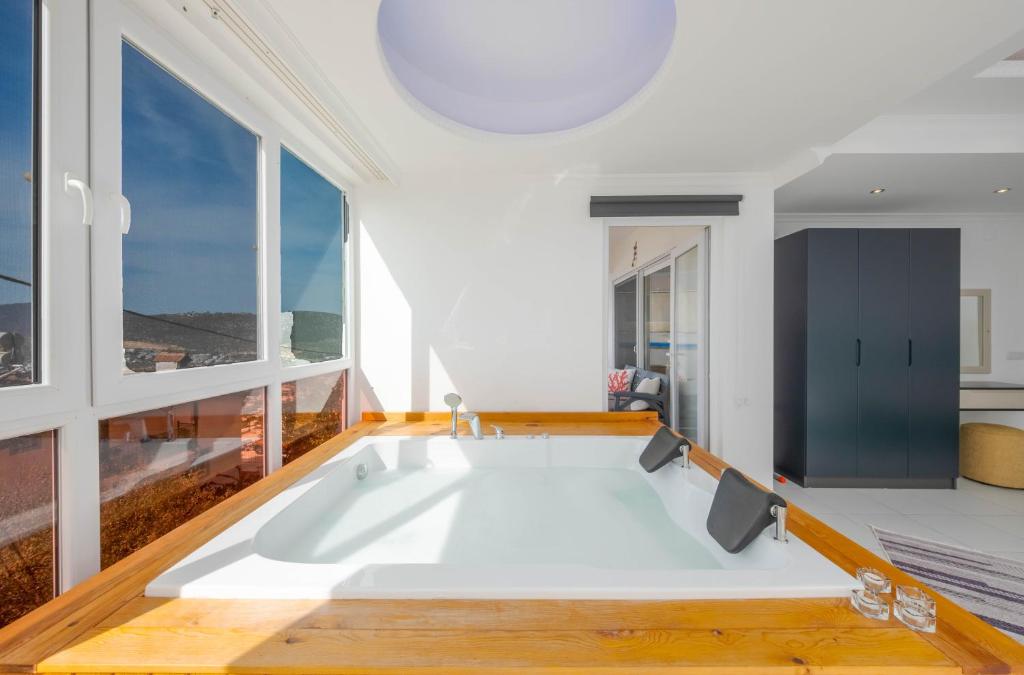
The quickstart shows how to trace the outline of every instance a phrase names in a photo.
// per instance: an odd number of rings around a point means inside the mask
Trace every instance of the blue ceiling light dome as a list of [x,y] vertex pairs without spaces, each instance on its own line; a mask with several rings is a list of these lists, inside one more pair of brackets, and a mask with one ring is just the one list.
[[378,18],[378,31],[383,57],[395,79],[419,102],[444,117],[467,127],[504,134],[536,134],[572,129],[601,118],[628,101],[650,81],[665,60],[674,38],[676,18],[675,0],[381,0]]

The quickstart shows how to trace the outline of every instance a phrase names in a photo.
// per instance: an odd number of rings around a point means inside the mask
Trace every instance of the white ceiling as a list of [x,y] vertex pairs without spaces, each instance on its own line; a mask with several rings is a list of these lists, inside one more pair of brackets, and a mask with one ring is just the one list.
[[1024,112],[1024,78],[1018,77],[976,77],[977,74],[1008,57],[1019,59],[1024,50],[1011,54],[1007,53],[1018,47],[1024,40],[1008,43],[989,51],[986,56],[970,61],[917,94],[912,96],[888,112],[892,114],[948,114],[952,115],[1017,114]]
[[401,173],[443,170],[519,172],[656,173],[771,170],[794,153],[815,145],[828,145],[994,46],[1024,33],[1024,1],[988,0],[983,6],[964,0],[771,0],[679,0],[675,43],[663,69],[638,97],[608,117],[582,129],[549,136],[515,139],[466,130],[426,113],[395,86],[381,61],[376,32],[377,0],[260,0],[272,9]]
[[[776,213],[1024,213],[1024,154],[849,154],[831,156],[819,168],[796,179],[776,191]],[[996,195],[992,191],[1003,186],[1013,187],[1011,193]],[[886,187],[886,193],[872,196],[869,191],[875,187]]]

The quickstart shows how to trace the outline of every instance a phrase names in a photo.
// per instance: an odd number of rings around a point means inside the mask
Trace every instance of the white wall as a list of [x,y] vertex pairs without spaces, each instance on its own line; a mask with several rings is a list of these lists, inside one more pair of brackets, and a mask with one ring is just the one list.
[[768,177],[731,175],[686,177],[602,179],[498,176],[486,178],[446,175],[405,177],[401,186],[373,185],[361,188],[358,195],[359,254],[358,373],[355,390],[361,410],[441,410],[445,391],[459,391],[470,410],[600,411],[606,409],[606,308],[608,272],[605,224],[587,214],[591,194],[742,193],[741,215],[711,229],[711,449],[767,485],[771,475],[772,373],[772,288],[773,194]]
[[[992,289],[992,374],[964,374],[962,380],[988,380],[1024,383],[1024,359],[1010,359],[1011,352],[1024,353],[1024,214],[892,215],[888,214],[855,215],[849,214],[778,214],[775,235],[780,237],[807,227],[956,227],[961,229],[961,288]],[[961,414],[961,421],[989,421],[1024,428],[1024,412],[968,412]]]

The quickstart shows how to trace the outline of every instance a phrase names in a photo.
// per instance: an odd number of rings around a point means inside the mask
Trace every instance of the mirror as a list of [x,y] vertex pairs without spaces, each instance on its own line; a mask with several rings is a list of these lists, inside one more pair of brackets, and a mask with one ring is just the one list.
[[991,289],[962,289],[960,300],[960,373],[991,374]]

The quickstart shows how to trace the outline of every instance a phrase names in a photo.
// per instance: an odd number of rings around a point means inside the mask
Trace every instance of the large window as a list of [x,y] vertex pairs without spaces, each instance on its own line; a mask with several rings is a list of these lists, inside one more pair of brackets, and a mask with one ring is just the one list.
[[122,44],[122,189],[132,208],[131,228],[123,240],[123,311],[125,366],[132,373],[171,370],[253,361],[258,357],[259,138],[126,41]]
[[36,266],[35,146],[34,119],[35,100],[34,67],[35,57],[34,4],[33,0],[4,0],[0,5],[0,387],[30,384],[38,379],[35,361],[36,316],[35,312]]
[[286,149],[281,150],[281,358],[285,366],[338,359],[343,356],[344,316],[344,196],[341,190],[328,181]]
[[46,432],[0,441],[0,627],[53,598],[55,587],[55,524],[54,483],[55,433]]
[[181,11],[163,3],[0,0],[0,626],[166,534],[345,428],[351,350],[344,180],[359,173],[332,150],[335,139],[321,127],[303,126],[288,110],[300,102],[256,61],[245,77],[218,56],[221,47],[185,22],[165,20]]
[[345,430],[347,423],[347,370],[282,384],[281,392],[282,408],[282,464],[286,464]]
[[265,471],[264,432],[264,390],[260,388],[105,420],[100,423],[101,563],[105,568],[263,477]]

